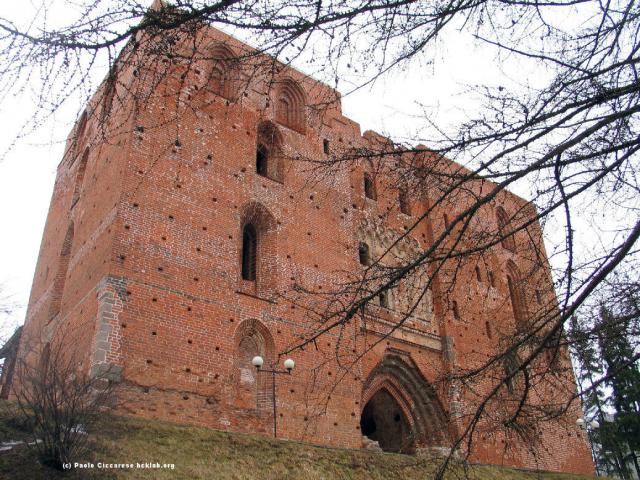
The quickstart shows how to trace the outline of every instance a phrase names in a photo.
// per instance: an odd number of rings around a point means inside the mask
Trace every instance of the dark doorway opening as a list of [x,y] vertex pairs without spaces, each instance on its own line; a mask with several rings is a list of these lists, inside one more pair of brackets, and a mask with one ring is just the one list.
[[366,404],[361,414],[360,425],[362,434],[373,440],[378,442],[383,451],[410,454],[415,452],[415,444],[410,425],[396,400],[388,391],[383,389],[377,392]]

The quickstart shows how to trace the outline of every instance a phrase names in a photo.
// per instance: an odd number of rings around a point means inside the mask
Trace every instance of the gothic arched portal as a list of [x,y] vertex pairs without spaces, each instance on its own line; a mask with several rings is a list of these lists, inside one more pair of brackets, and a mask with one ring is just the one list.
[[400,353],[388,352],[370,374],[365,384],[360,424],[362,434],[377,442],[385,452],[414,453],[419,449],[438,447],[448,447],[450,443],[450,427],[449,422],[435,391],[410,358]]

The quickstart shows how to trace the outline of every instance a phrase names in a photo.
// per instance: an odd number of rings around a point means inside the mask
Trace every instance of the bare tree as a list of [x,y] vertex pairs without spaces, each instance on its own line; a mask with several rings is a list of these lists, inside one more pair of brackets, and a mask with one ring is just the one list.
[[5,286],[0,283],[0,359],[4,360],[0,368],[0,384],[2,387],[0,390],[0,398],[6,398],[13,374],[16,354],[21,333],[21,327],[17,326],[13,316],[18,307],[12,295],[8,294]]
[[107,370],[94,376],[83,370],[73,349],[61,342],[35,342],[25,339],[21,344],[21,349],[27,349],[27,354],[21,356],[16,366],[17,388],[12,389],[15,399],[15,415],[22,420],[22,425],[28,425],[28,445],[36,451],[41,462],[53,468],[63,470],[69,464],[86,454],[90,450],[89,436],[95,424],[107,409],[114,406],[114,388]]
[[[40,77],[36,126],[78,91],[87,98],[94,86],[88,81],[96,63],[107,61],[111,67],[97,100],[110,107],[92,110],[114,116],[111,105],[144,104],[146,96],[168,81],[177,85],[163,91],[177,104],[185,102],[183,84],[197,82],[198,62],[209,60],[239,61],[255,72],[279,66],[261,54],[270,53],[285,63],[306,61],[329,78],[338,78],[349,69],[360,68],[359,88],[410,62],[415,69],[433,54],[433,47],[448,31],[458,28],[470,33],[478,43],[494,49],[498,61],[513,59],[546,74],[546,81],[520,85],[476,86],[474,92],[483,98],[483,108],[472,118],[448,132],[439,127],[438,119],[425,114],[428,137],[393,143],[383,139],[368,150],[346,148],[333,152],[329,160],[297,158],[309,162],[313,182],[328,178],[335,169],[367,166],[372,173],[391,180],[385,185],[417,194],[429,207],[411,218],[405,229],[377,252],[363,252],[363,271],[321,293],[302,284],[282,295],[306,308],[315,326],[286,351],[312,346],[326,332],[343,332],[382,306],[388,293],[404,298],[401,313],[385,336],[413,320],[433,291],[456,317],[455,293],[460,275],[475,265],[490,264],[492,251],[504,247],[526,257],[527,269],[509,277],[517,329],[495,333],[499,350],[465,368],[450,362],[442,380],[473,395],[461,433],[452,447],[469,452],[480,426],[487,423],[509,435],[534,440],[538,424],[559,419],[578,395],[565,387],[572,370],[566,351],[572,339],[562,334],[566,324],[581,308],[592,308],[590,300],[604,285],[616,283],[615,273],[625,271],[637,277],[638,201],[638,75],[638,11],[634,2],[620,1],[595,4],[583,1],[451,2],[411,1],[371,2],[300,2],[176,2],[170,7],[157,3],[154,10],[132,1],[85,2],[75,18],[61,26],[49,25],[45,7],[26,22],[0,18],[0,84],[8,95],[22,89],[31,77]],[[221,26],[262,46],[261,50],[246,51],[243,58],[206,57],[197,49],[205,25]],[[507,188],[524,188],[535,208],[524,205],[492,222],[487,221],[489,212],[503,201]],[[564,232],[551,253],[555,271],[548,271],[538,223]],[[446,211],[444,226],[418,248],[410,241],[411,234]],[[576,231],[604,237],[587,250],[576,244]],[[344,356],[338,344],[334,352],[345,373],[351,372],[359,356]],[[557,393],[542,401],[532,398],[540,388]],[[525,284],[533,287],[535,302],[518,291]],[[121,119],[105,123],[113,127],[127,124]],[[572,16],[581,20],[567,26],[563,20]],[[558,295],[546,287],[553,277]],[[210,86],[212,77],[200,82]]]

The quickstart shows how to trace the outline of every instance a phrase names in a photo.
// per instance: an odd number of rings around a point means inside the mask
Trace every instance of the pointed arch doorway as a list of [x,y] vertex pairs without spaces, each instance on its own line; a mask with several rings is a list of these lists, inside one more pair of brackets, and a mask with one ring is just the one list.
[[450,424],[433,387],[422,375],[418,368],[408,355],[388,351],[380,362],[372,371],[366,381],[363,396],[360,426],[362,435],[377,442],[383,451],[410,454],[431,449],[439,449],[450,446]]
[[415,453],[415,441],[410,423],[401,407],[389,391],[383,388],[378,391],[367,403],[362,411],[360,423],[362,434],[373,440],[378,442],[383,451],[399,453]]

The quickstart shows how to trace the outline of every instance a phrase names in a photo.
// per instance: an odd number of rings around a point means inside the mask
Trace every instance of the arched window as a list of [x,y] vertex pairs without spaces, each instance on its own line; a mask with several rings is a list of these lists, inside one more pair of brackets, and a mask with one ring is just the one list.
[[521,328],[526,325],[527,317],[527,310],[525,298],[522,288],[522,282],[520,272],[512,261],[509,261],[507,265],[507,281],[516,327]]
[[376,201],[376,194],[375,183],[370,173],[364,173],[364,189],[365,197]]
[[286,80],[281,83],[277,93],[276,108],[276,121],[288,127],[303,133],[305,128],[305,97],[304,93],[297,83],[291,80]]
[[248,202],[239,209],[239,219],[237,235],[238,241],[237,249],[239,269],[237,278],[239,291],[265,299],[269,299],[276,295],[279,265],[278,264],[278,222],[264,205],[257,202]]
[[210,69],[208,85],[212,93],[221,96],[230,100],[234,100],[236,96],[236,86],[234,80],[238,68],[236,56],[230,49],[223,45],[217,45],[207,51],[207,57],[213,60],[213,64]]
[[282,149],[282,138],[278,129],[272,122],[264,121],[259,123],[257,127],[256,160],[256,171],[258,174],[279,182],[283,182],[284,172]]
[[389,293],[388,291],[384,291],[379,293],[378,298],[380,306],[385,308],[389,308]]
[[242,249],[242,263],[241,267],[243,280],[252,281],[256,281],[257,249],[257,233],[255,228],[252,224],[248,224],[243,228]]
[[265,360],[265,367],[270,365],[273,360],[275,349],[273,339],[267,327],[257,320],[251,319],[241,322],[235,334],[235,343],[236,347],[234,362],[237,368],[236,399],[236,406],[244,409],[259,410],[271,407],[272,376],[259,374],[251,362],[257,354]]
[[513,235],[507,235],[509,221],[509,217],[503,207],[500,206],[496,208],[496,214],[498,229],[498,233],[503,247],[511,251],[515,251],[515,241]]
[[361,265],[365,265],[366,266],[370,265],[370,254],[369,247],[366,243],[362,242],[359,245],[358,254],[359,252],[359,261]]
[[257,145],[256,154],[256,171],[259,175],[264,176],[268,176],[268,170],[269,150],[261,143]]

